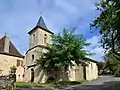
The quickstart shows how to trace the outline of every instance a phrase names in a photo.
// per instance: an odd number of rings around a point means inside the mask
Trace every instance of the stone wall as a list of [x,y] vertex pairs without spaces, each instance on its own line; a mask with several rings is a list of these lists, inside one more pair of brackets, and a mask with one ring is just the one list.
[[9,90],[9,89],[11,85],[11,79],[10,81],[9,77],[5,76],[0,76],[0,90],[5,89],[5,90]]
[[[14,86],[16,82],[14,82],[14,78],[12,78],[9,76],[0,76],[0,90],[14,90],[15,89],[15,86]],[[13,87],[14,89],[12,89]]]
[[93,80],[98,78],[98,68],[97,63],[91,62],[89,62],[87,67],[86,68],[86,80],[90,80],[88,81]]
[[16,74],[17,79],[16,77],[17,81],[24,81],[24,76],[23,78],[24,72],[24,67],[20,65],[21,66],[17,66],[17,60],[23,61],[23,65],[24,65],[24,61],[23,58],[16,57],[2,54],[0,54],[0,76],[4,76],[9,75],[10,67],[12,66],[16,66],[17,67]]

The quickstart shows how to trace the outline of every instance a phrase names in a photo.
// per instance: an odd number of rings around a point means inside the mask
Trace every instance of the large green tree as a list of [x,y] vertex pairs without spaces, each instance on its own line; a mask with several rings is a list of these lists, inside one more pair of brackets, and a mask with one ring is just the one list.
[[95,6],[97,6],[97,10],[101,11],[100,12],[100,14],[93,22],[92,24],[91,22],[91,26],[92,30],[94,28],[98,29],[102,37],[101,41],[103,48],[107,49],[106,50],[106,51],[110,51],[112,52],[114,57],[118,60],[120,60],[120,59],[116,57],[117,56],[115,55],[120,56],[120,0],[102,0]]
[[[120,62],[114,57],[112,52],[109,51],[105,56],[105,60],[106,68],[111,71],[111,73],[115,75],[116,76],[120,76]],[[120,58],[118,55],[117,58]]]
[[53,74],[53,72],[57,71],[61,69],[65,71],[65,72],[67,71],[69,66],[73,66],[77,64],[78,66],[80,63],[84,63],[84,62],[86,59],[87,61],[86,56],[91,55],[91,53],[89,51],[85,50],[85,47],[90,45],[90,43],[86,43],[88,42],[83,38],[83,35],[77,35],[76,36],[75,31],[74,29],[70,31],[71,30],[64,29],[62,34],[59,33],[58,35],[53,35],[52,38],[52,44],[48,46],[48,51],[44,53],[41,56],[40,54],[40,58],[37,61],[38,65],[45,70],[50,73]]
[[98,73],[99,75],[103,74],[105,69],[106,69],[106,63],[101,61],[99,62],[98,63]]

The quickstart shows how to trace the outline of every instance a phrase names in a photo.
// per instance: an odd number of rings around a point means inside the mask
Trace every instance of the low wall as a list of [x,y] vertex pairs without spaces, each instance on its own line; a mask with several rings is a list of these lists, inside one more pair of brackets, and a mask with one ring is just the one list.
[[14,82],[14,79],[8,76],[0,76],[0,90],[15,90],[11,88],[15,87],[14,86],[16,82]]

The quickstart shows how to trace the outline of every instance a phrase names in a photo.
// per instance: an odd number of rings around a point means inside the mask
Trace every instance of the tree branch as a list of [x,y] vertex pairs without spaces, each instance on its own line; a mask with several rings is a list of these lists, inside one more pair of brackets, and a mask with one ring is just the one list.
[[113,55],[115,58],[116,59],[119,61],[120,61],[120,57],[119,59],[114,53]]

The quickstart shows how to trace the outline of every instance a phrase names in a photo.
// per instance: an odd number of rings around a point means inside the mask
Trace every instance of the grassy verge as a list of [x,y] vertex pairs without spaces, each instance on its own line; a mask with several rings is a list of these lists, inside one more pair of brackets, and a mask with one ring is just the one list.
[[36,87],[48,87],[61,86],[67,86],[80,84],[84,82],[87,82],[83,80],[81,81],[61,81],[54,83],[40,83],[42,84],[37,83],[33,83],[21,82],[16,82],[16,86],[19,87],[23,88]]
[[43,83],[45,84],[33,83],[21,82],[16,82],[16,86],[19,87],[25,88],[32,87],[42,87],[50,85],[48,84],[47,84]]

